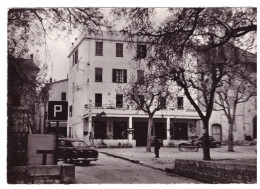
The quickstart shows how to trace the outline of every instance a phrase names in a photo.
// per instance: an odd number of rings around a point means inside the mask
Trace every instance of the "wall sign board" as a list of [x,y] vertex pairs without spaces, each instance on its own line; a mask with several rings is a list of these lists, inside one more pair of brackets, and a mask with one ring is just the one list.
[[51,121],[67,121],[68,117],[68,102],[66,101],[49,101],[48,106],[48,120]]

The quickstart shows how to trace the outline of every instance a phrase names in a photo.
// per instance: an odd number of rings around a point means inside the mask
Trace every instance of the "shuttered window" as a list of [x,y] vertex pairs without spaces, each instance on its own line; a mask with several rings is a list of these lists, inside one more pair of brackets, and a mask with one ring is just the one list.
[[127,70],[125,69],[113,69],[112,74],[112,81],[115,83],[127,83]]
[[103,70],[102,68],[95,68],[95,81],[98,82],[102,82],[102,78]]
[[123,94],[116,94],[116,107],[120,107],[119,108],[123,107]]
[[96,42],[96,56],[103,56],[103,42]]
[[116,43],[116,57],[123,57],[123,43]]
[[144,70],[137,70],[137,82],[140,84],[144,84]]
[[146,45],[137,45],[137,58],[144,59],[142,58],[146,58]]
[[95,106],[98,107],[102,106],[102,94],[96,93],[95,96]]

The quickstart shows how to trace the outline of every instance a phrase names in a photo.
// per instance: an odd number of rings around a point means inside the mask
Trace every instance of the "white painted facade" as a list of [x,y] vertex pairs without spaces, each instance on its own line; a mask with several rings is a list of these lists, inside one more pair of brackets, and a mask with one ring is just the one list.
[[[132,60],[136,55],[136,43],[130,48],[128,43],[118,37],[102,36],[89,36],[85,34],[79,38],[71,48],[68,56],[69,60],[68,87],[68,95],[69,107],[72,112],[69,117],[68,124],[68,136],[76,138],[88,140],[90,132],[95,133],[99,124],[104,124],[106,132],[106,136],[101,139],[95,137],[95,144],[98,144],[102,141],[108,144],[129,143],[135,146],[143,145],[138,137],[142,137],[146,142],[146,135],[140,136],[141,131],[144,131],[143,125],[147,125],[148,119],[148,115],[140,110],[136,110],[123,101],[123,108],[116,108],[116,94],[120,94],[120,88],[126,83],[114,83],[112,77],[112,69],[123,69],[127,70],[127,82],[133,76],[137,77],[137,69],[141,69],[137,65],[142,67],[145,63],[145,59],[138,61]],[[178,109],[175,101],[167,105],[167,109],[157,112],[154,116],[155,122],[158,126],[154,129],[153,134],[157,135],[156,131],[163,133],[162,139],[166,145],[174,139],[174,132],[184,129],[186,133],[184,139],[186,136],[200,135],[200,131],[199,116],[189,103],[184,96],[184,109]],[[127,136],[121,139],[115,139],[115,136],[118,124],[126,124],[127,130]],[[102,82],[95,82],[95,68],[103,68]],[[103,42],[103,56],[96,56],[96,42]],[[123,57],[116,57],[116,43],[123,43]],[[95,107],[95,94],[102,94],[102,107]],[[73,65],[73,57],[78,49],[78,60],[77,64]],[[99,118],[97,118],[102,112],[107,116]],[[196,129],[195,132],[189,132],[194,125]],[[84,138],[84,132],[89,133]],[[134,131],[130,131],[132,128]]]
[[[244,103],[238,104],[235,121],[233,132],[234,141],[244,141],[246,136],[251,136],[251,138],[256,138],[256,130],[254,130],[256,126],[256,118],[257,112],[256,101],[256,97],[252,97],[250,100]],[[229,124],[226,116],[224,112],[225,111],[213,111],[209,124],[210,128],[209,129],[209,134],[213,136],[214,136],[214,138],[218,139],[218,135],[214,129],[215,125],[219,125],[220,129],[220,136],[219,136],[221,141],[226,141],[228,140],[228,136]]]

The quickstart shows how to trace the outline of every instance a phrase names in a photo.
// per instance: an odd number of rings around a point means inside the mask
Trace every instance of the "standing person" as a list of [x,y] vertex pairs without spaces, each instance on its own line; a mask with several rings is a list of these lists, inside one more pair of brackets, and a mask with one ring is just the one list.
[[154,140],[154,150],[156,158],[159,158],[159,155],[160,143],[157,137],[155,135]]
[[89,141],[88,132],[84,132],[84,141],[87,146],[89,146],[90,141],[89,143]]
[[90,132],[89,141],[90,141],[90,145],[94,147],[94,136],[92,132]]

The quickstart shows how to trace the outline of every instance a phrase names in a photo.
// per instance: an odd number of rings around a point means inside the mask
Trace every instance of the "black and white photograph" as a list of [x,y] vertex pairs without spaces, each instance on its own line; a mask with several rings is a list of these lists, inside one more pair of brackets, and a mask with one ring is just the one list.
[[86,1],[40,5],[27,0],[23,2],[11,3],[0,9],[6,17],[1,25],[6,28],[2,35],[5,48],[1,49],[5,66],[1,71],[2,78],[1,121],[3,130],[1,142],[5,148],[1,177],[2,181],[7,187],[18,186],[76,186],[91,187],[96,185],[119,184],[121,188],[127,185],[133,187],[143,184],[148,187],[156,187],[192,184],[187,187],[221,184],[239,184],[245,187],[257,186],[257,4],[253,0],[241,4],[233,2],[228,4],[188,3],[184,5],[171,3],[124,4],[102,2],[91,4]]

